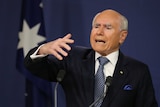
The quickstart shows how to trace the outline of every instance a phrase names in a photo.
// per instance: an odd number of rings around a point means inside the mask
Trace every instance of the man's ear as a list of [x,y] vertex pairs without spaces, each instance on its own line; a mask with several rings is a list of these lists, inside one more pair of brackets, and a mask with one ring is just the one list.
[[121,32],[119,43],[122,44],[123,44],[123,43],[125,40],[128,34],[128,31],[124,30],[122,31]]

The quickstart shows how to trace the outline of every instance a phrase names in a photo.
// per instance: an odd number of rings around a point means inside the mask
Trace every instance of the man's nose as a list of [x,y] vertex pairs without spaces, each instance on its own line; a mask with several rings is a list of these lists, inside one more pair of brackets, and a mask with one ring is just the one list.
[[103,35],[104,33],[104,29],[105,28],[101,27],[97,30],[97,34],[99,35]]

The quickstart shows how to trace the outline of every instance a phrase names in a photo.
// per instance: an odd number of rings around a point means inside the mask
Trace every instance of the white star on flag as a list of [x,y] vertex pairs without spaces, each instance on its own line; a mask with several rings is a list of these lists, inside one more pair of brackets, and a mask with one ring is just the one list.
[[18,49],[23,48],[24,56],[26,56],[26,55],[30,49],[31,49],[36,46],[38,46],[38,43],[40,43],[46,40],[46,38],[40,35],[38,35],[38,31],[40,27],[40,23],[39,23],[33,27],[31,28],[30,28],[25,20],[23,22],[23,28],[22,32],[19,32],[19,38]]

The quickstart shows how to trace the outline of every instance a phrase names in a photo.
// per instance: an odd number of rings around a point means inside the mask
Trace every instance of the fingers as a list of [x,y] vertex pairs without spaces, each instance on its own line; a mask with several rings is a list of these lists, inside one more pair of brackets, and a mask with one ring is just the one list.
[[70,34],[68,34],[61,39],[66,43],[70,44],[74,43],[74,40],[72,39],[71,38],[72,35]]
[[72,35],[70,33],[68,34],[62,38],[67,39],[71,38]]
[[65,57],[69,54],[65,51],[70,51],[71,49],[72,48],[68,45],[74,43],[74,41],[75,40],[71,39],[71,34],[68,34],[62,38],[60,38],[56,40],[49,42],[44,45],[43,46],[42,48],[44,49],[40,49],[41,51],[41,53],[50,54],[54,55],[57,59],[62,60],[64,55]]
[[74,43],[74,41],[75,40],[71,39],[71,34],[68,34],[62,38],[57,39],[57,43],[59,46],[59,47],[63,48],[68,51],[71,50],[71,47],[68,45]]
[[57,59],[62,60],[63,60],[62,54],[61,54],[57,51],[52,50],[52,55],[54,55]]

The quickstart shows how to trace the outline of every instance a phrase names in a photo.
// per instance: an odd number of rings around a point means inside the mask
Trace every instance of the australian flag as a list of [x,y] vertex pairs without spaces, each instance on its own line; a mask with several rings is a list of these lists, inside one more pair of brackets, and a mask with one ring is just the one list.
[[37,46],[46,41],[45,33],[45,29],[43,15],[43,5],[42,0],[22,0],[21,18],[19,34],[18,40],[17,53],[17,61],[16,65],[18,70],[25,76],[26,80],[25,87],[26,85],[25,99],[26,102],[25,107],[51,107],[52,105],[52,87],[50,82],[46,81],[34,76],[27,71],[24,66],[23,64],[24,60],[24,58],[29,50],[34,47]]

